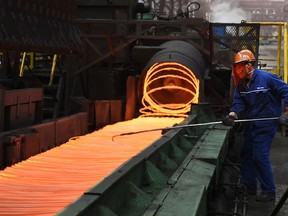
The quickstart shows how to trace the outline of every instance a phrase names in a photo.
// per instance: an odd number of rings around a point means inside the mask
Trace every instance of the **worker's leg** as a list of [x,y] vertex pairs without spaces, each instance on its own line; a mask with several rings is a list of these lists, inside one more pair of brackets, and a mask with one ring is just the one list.
[[257,177],[261,185],[262,193],[256,196],[256,201],[266,202],[275,200],[276,194],[276,190],[270,159],[270,153],[271,145],[277,130],[277,123],[273,124],[266,124],[259,127],[255,128],[256,135],[254,141],[254,152],[255,162],[257,173]]
[[273,194],[275,195],[276,194],[276,190],[274,180],[271,164],[270,159],[270,154],[271,144],[273,140],[274,136],[269,136],[271,137],[267,137],[260,143],[255,143],[254,147],[256,168],[257,170],[257,177],[259,181],[261,184],[262,191],[265,193]]
[[245,186],[247,187],[248,191],[255,191],[256,194],[257,188],[256,168],[255,165],[253,151],[253,141],[249,133],[245,133],[244,145],[243,146],[241,154],[241,169],[242,179]]

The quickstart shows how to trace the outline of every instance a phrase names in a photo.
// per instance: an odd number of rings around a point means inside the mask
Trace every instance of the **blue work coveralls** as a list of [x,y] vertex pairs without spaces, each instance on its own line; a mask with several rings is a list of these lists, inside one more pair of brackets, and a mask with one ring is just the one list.
[[[276,190],[270,160],[270,150],[273,139],[277,131],[278,124],[278,120],[265,120],[263,121],[253,121],[247,123],[244,133],[245,138],[241,155],[241,171],[244,185],[250,190],[257,190],[257,178],[261,185],[262,192],[276,195]],[[235,112],[238,116],[244,116],[244,118],[260,118],[279,117],[282,112],[282,101],[285,108],[288,106],[288,85],[276,75],[259,69],[255,69],[249,86],[248,88],[245,81],[235,87],[234,98],[230,111]]]

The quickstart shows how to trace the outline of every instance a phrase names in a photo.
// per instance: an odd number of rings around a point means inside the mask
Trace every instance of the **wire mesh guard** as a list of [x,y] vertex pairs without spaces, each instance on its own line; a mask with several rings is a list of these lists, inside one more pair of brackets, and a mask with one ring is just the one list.
[[58,0],[40,1],[27,0],[23,1],[19,0],[20,1],[1,1],[1,12],[0,16],[1,22],[0,31],[1,29],[0,40],[1,49],[25,51],[34,51],[46,53],[69,54],[78,54],[82,52],[82,42],[78,31],[76,27],[73,23],[75,17],[75,13],[77,5],[75,0],[71,0],[64,2]]
[[252,51],[257,59],[259,51],[258,49],[259,45],[260,24],[249,24],[243,23],[239,24],[215,23],[211,23],[210,31],[211,39],[213,42],[213,56],[214,60],[217,60],[226,66],[230,67],[232,65],[235,54],[239,51],[243,49],[248,49]]

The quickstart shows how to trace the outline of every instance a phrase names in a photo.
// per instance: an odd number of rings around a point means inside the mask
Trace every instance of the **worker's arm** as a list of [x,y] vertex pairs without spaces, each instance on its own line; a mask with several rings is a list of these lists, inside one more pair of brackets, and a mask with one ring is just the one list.
[[233,103],[230,109],[230,113],[223,119],[222,120],[223,125],[228,126],[233,126],[234,124],[234,120],[238,119],[238,114],[236,113],[241,113],[245,108],[245,106],[243,102],[243,100],[240,95],[240,94],[238,89],[237,86],[234,92]]
[[243,100],[243,96],[242,98],[240,94],[239,86],[238,85],[235,89],[233,99],[233,103],[231,107],[230,106],[230,111],[229,116],[235,117],[234,118],[234,119],[238,119],[241,113],[243,113],[243,112],[246,108]]

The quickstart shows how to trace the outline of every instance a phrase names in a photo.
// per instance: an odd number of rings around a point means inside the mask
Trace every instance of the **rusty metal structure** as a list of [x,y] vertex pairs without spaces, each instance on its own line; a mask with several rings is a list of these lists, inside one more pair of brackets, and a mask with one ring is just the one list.
[[[47,104],[50,99],[53,103],[53,108],[57,109],[55,104],[59,104],[62,99],[57,93],[57,89],[61,90],[61,82],[57,82],[57,86],[49,86],[47,82],[41,81],[39,77],[50,77],[51,63],[46,61],[48,56],[59,55],[79,55],[82,50],[82,42],[76,26],[74,25],[77,6],[76,1],[71,1],[63,3],[59,1],[1,1],[1,36],[0,40],[1,48],[0,52],[1,60],[1,80],[0,118],[1,143],[0,154],[1,168],[14,164],[31,156],[42,152],[54,147],[56,143],[61,144],[48,134],[55,129],[55,117],[54,123],[50,122],[43,124],[46,118],[44,114]],[[20,153],[20,143],[26,142],[27,151],[24,151],[21,157]],[[23,62],[26,68],[23,76],[20,76],[20,66]],[[42,128],[44,133],[38,132],[42,129],[37,130],[28,127],[38,125]],[[63,78],[64,74],[59,65],[58,76]],[[16,148],[6,147],[6,143]],[[28,57],[24,58],[26,52]],[[48,100],[44,100],[46,96]]]
[[[191,17],[189,9],[200,10],[200,4],[196,2],[189,3],[186,11],[179,10],[175,16],[165,16],[151,12],[151,6],[147,3],[140,3],[136,0],[125,1],[87,0],[52,1],[38,0],[0,0],[1,33],[0,38],[0,162],[1,174],[6,177],[8,172],[22,173],[21,168],[17,167],[21,162],[29,167],[29,159],[42,155],[45,161],[45,154],[57,152],[56,147],[63,146],[68,155],[73,141],[86,134],[94,132],[108,125],[123,122],[122,130],[134,127],[129,121],[153,118],[184,118],[180,125],[215,121],[225,115],[231,102],[233,87],[231,80],[231,66],[235,53],[242,49],[251,49],[259,60],[260,30],[260,23],[211,23],[202,18]],[[62,202],[54,206],[53,211],[65,216],[78,215],[176,215],[180,207],[182,215],[214,215],[220,213],[235,215],[245,215],[247,209],[246,190],[240,182],[238,162],[239,150],[236,145],[239,140],[238,132],[220,125],[165,131],[144,150],[140,148],[113,172],[108,176],[102,176],[97,185],[84,185],[92,189],[81,192],[73,203]],[[76,149],[77,158],[85,158],[89,152]],[[59,173],[68,168],[62,169],[52,162],[50,169]],[[285,79],[285,75],[279,66],[276,73]],[[67,187],[63,187],[60,197],[65,196],[65,190],[72,191]],[[31,213],[23,203],[19,208]],[[113,145],[105,136],[101,140]],[[2,207],[11,202],[7,199],[2,203]],[[6,208],[6,212],[13,213],[14,209]],[[79,163],[68,157],[68,162]],[[54,155],[60,160],[59,152]],[[49,165],[45,165],[44,170],[48,170]],[[88,177],[87,182],[94,181]],[[10,197],[13,203],[14,194]],[[94,155],[96,159],[102,155]],[[99,151],[101,146],[94,148]],[[57,201],[49,198],[52,203]],[[12,183],[8,188],[14,188]],[[26,187],[24,183],[19,188]],[[17,178],[10,181],[17,182]],[[111,133],[116,131],[112,128]]]

